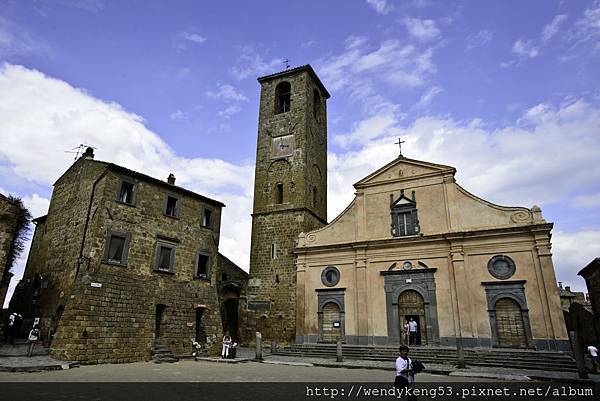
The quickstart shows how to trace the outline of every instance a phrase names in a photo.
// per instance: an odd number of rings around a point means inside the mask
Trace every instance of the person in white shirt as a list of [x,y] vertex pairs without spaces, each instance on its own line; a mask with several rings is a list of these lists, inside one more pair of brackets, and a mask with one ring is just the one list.
[[417,322],[412,319],[414,318],[410,318],[410,320],[408,324],[409,326],[409,344],[412,345],[416,345],[417,334],[418,326]]
[[591,345],[587,347],[588,352],[589,352],[592,358],[594,367],[594,371],[596,371],[599,369],[599,365],[598,350],[595,346]]
[[[410,388],[414,383],[414,373],[412,369],[412,362],[408,355],[409,351],[409,347],[402,345],[399,349],[399,356],[396,361],[396,375],[394,383],[394,387],[399,388]],[[415,398],[409,396],[407,400],[411,400]]]

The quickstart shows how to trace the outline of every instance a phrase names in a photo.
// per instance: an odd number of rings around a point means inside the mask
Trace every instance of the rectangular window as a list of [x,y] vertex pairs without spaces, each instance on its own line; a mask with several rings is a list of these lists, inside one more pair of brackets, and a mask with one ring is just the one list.
[[122,263],[123,258],[124,247],[126,239],[123,237],[112,235],[110,238],[108,260],[110,262]]
[[221,278],[222,281],[227,281],[228,279],[228,274],[226,273],[222,273]]
[[276,259],[277,257],[277,248],[275,243],[272,243],[271,246],[271,257],[272,259]]
[[106,263],[114,264],[119,265],[127,265],[128,250],[130,235],[126,233],[122,232],[111,232],[107,238],[106,244],[102,261]]
[[202,220],[202,226],[207,227],[212,227],[212,210],[207,208],[205,208],[203,213]]
[[174,273],[175,251],[176,247],[174,244],[163,242],[159,240],[156,251],[154,267],[154,271]]
[[201,278],[208,279],[209,277],[209,260],[210,258],[208,254],[200,253],[199,252],[197,259],[197,264],[196,277]]
[[121,181],[120,189],[119,192],[117,200],[121,202],[129,204],[133,204],[134,200],[134,183],[125,181]]
[[167,196],[165,214],[168,216],[173,217],[177,217],[178,215],[178,199],[172,196]]
[[171,258],[172,248],[164,246],[160,246],[158,263],[157,268],[160,270],[170,270],[170,264]]

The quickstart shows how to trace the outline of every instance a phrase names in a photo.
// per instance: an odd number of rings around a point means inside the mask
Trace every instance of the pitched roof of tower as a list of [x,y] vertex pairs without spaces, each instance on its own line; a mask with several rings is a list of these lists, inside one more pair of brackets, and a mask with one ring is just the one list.
[[296,67],[264,76],[259,77],[257,78],[258,82],[262,83],[262,82],[270,79],[284,76],[289,74],[298,72],[303,71],[308,71],[309,73],[317,83],[324,94],[326,99],[330,98],[330,94],[325,87],[310,64],[305,65]]

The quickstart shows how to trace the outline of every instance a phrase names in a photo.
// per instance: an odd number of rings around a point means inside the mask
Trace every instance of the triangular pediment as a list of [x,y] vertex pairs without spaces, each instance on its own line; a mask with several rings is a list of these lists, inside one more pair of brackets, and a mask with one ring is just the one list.
[[355,188],[381,183],[399,181],[397,180],[413,179],[422,176],[444,175],[449,173],[454,174],[456,170],[454,167],[411,159],[403,157],[399,157],[361,180],[354,184]]

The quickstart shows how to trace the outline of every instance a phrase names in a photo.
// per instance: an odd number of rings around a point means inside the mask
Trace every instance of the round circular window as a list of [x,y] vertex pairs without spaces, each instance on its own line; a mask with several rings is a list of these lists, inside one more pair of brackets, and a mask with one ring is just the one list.
[[511,277],[514,275],[516,268],[514,261],[510,257],[503,255],[496,255],[489,260],[488,265],[488,270],[493,277],[503,280]]
[[334,266],[328,266],[322,271],[321,278],[323,284],[327,286],[335,286],[339,281],[340,277],[340,273],[338,269]]

